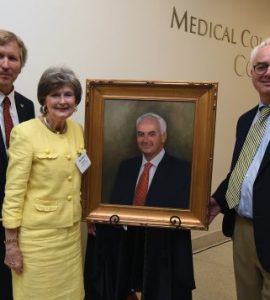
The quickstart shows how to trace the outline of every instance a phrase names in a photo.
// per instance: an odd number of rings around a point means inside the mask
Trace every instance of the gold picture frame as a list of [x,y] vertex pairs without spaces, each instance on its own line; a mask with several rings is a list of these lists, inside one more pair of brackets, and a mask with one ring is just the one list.
[[[83,196],[83,218],[88,221],[95,222],[142,226],[163,227],[176,227],[192,229],[208,229],[207,214],[208,203],[210,198],[214,140],[215,121],[218,83],[214,82],[186,82],[107,80],[86,80],[85,134],[86,149],[92,164],[88,171],[84,174],[82,186]],[[191,184],[189,198],[189,206],[184,208],[140,207],[129,205],[110,204],[108,200],[116,174],[117,167],[120,161],[137,154],[135,124],[137,117],[141,114],[150,111],[165,116],[168,126],[168,144],[169,152],[191,162]]]

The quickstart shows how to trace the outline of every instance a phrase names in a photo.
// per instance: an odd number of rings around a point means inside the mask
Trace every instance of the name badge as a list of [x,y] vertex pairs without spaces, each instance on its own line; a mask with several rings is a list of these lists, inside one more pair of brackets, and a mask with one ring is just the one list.
[[76,165],[82,174],[90,167],[91,163],[91,162],[87,154],[86,153],[82,153],[84,154],[81,154],[78,158],[75,163],[76,163]]

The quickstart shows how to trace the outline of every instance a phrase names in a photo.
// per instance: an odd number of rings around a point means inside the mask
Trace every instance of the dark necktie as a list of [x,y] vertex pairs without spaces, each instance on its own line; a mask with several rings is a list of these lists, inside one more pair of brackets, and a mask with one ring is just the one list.
[[241,187],[245,176],[250,165],[253,160],[255,155],[258,148],[261,143],[266,127],[266,123],[267,118],[270,113],[270,107],[262,107],[260,113],[259,119],[252,125],[247,135],[246,139],[244,143],[237,162],[231,174],[229,181],[228,188],[226,194],[226,198],[229,208],[232,208],[238,205],[240,201]]
[[150,162],[148,162],[144,165],[144,169],[139,179],[138,183],[136,187],[133,203],[134,205],[139,206],[144,206],[147,193],[148,189],[149,177],[149,171],[152,165]]
[[10,105],[11,105],[10,101],[8,97],[5,97],[3,101],[3,111],[4,127],[5,129],[6,145],[8,149],[9,145],[10,133],[13,127],[13,122],[10,113]]

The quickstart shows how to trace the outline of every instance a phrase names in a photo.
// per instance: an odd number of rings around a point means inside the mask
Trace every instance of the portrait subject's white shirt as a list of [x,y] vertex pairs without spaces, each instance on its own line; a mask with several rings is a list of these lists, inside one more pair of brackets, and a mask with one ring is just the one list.
[[[165,151],[163,147],[162,149],[159,153],[159,154],[154,157],[150,162],[151,162],[152,166],[150,169],[149,173],[148,190],[150,186],[155,173],[157,168],[165,153]],[[143,154],[142,164],[138,176],[137,181],[136,185],[137,185],[140,177],[143,171],[144,167],[144,165],[148,162],[144,156]]]

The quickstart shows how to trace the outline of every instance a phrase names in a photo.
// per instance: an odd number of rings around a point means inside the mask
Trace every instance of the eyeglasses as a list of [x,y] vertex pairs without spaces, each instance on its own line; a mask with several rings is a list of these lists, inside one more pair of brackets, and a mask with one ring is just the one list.
[[258,63],[254,65],[253,66],[254,72],[258,75],[262,75],[266,73],[269,67],[269,64],[265,63]]

